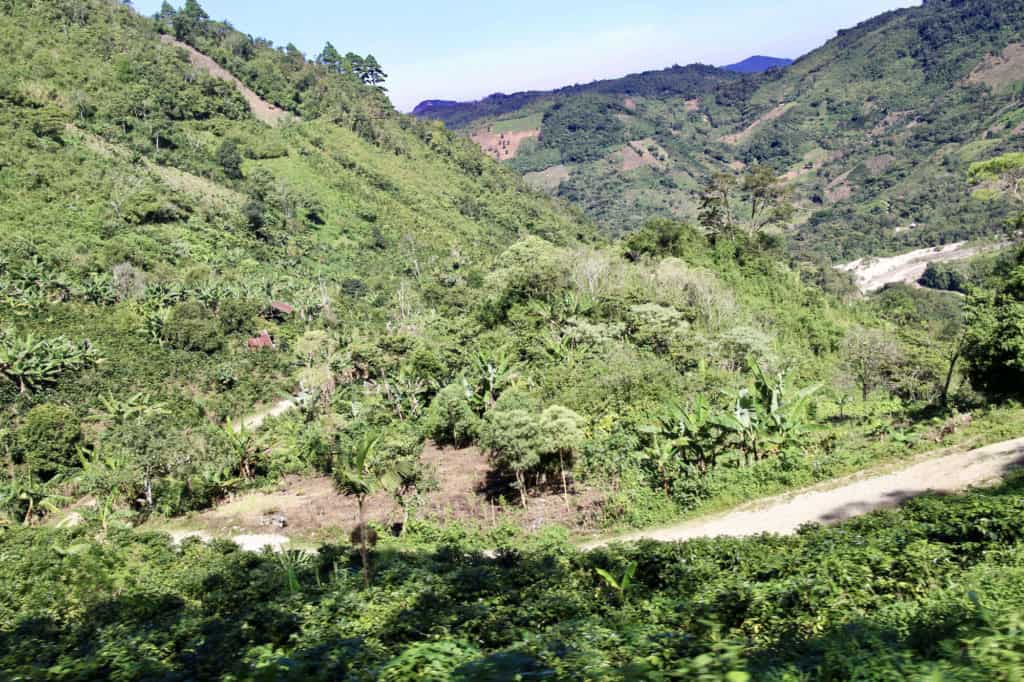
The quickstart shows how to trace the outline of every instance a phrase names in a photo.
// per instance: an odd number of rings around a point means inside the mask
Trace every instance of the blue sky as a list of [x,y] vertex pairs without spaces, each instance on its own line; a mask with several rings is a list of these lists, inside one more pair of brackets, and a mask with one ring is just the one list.
[[[328,39],[342,52],[373,53],[390,77],[387,84],[396,107],[406,112],[423,99],[477,99],[491,93],[550,88],[697,61],[718,65],[735,62],[754,54],[796,58],[834,36],[836,32],[889,9],[920,5],[920,0],[652,0],[632,3],[608,3],[578,0],[520,0],[506,4],[463,0],[368,2],[356,3],[321,0],[199,0],[213,19],[229,19],[237,29],[284,44],[292,42],[308,55],[316,55]],[[162,0],[134,0],[141,13],[153,14]],[[170,0],[177,7],[184,0]]]

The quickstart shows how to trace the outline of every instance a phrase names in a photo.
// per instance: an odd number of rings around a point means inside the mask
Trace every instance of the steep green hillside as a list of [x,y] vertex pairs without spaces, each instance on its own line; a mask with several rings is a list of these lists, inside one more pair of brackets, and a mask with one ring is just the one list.
[[[71,2],[4,5],[0,20],[4,56],[0,96],[0,218],[6,238],[0,256],[0,357],[3,449],[17,464],[27,466],[28,446],[16,434],[51,417],[73,426],[70,439],[60,445],[61,473],[78,467],[80,446],[88,459],[124,415],[161,421],[151,429],[159,440],[158,477],[169,476],[168,510],[200,503],[221,493],[213,481],[237,469],[219,424],[296,392],[312,380],[301,376],[303,348],[350,349],[347,362],[365,379],[380,379],[382,347],[423,361],[443,379],[452,369],[438,360],[434,335],[453,339],[466,332],[455,320],[479,297],[496,256],[516,240],[536,234],[562,246],[587,238],[592,229],[572,212],[523,190],[514,175],[483,157],[475,147],[438,127],[396,114],[378,90],[348,75],[303,62],[302,119],[271,128],[257,121],[235,88],[192,67],[185,52],[161,42],[156,30],[167,25],[139,17],[118,2]],[[291,55],[255,41],[248,46],[256,89],[275,72],[285,94],[296,63]],[[201,20],[194,35],[232,41],[241,35]],[[266,330],[275,348],[257,353],[246,345]],[[120,495],[134,504],[134,484],[125,480]],[[130,449],[122,453],[129,467],[142,466]],[[25,511],[13,488],[10,509]],[[151,485],[152,472],[134,480]]]
[[[260,331],[251,319],[270,301],[280,299],[298,308],[298,318],[384,319],[400,282],[416,280],[418,293],[434,289],[452,297],[487,270],[494,253],[526,233],[564,243],[590,231],[577,217],[518,188],[513,175],[482,158],[472,146],[435,127],[396,114],[376,90],[307,64],[321,94],[316,106],[331,114],[318,117],[309,98],[301,112],[312,120],[272,129],[256,121],[233,88],[192,68],[182,53],[159,42],[152,24],[111,2],[74,3],[67,9],[44,2],[20,4],[1,15],[5,52],[2,101],[4,263],[5,293],[21,314],[5,313],[5,324],[72,336],[95,336],[90,327],[110,328],[112,352],[134,348],[99,372],[90,391],[113,389],[118,375],[135,380],[120,361],[164,371],[155,358],[169,352],[158,330],[152,340],[134,333],[180,303],[197,298],[214,311],[224,298],[242,298],[248,304],[233,334]],[[220,414],[278,393],[282,382],[244,369],[254,361],[227,349],[200,355],[185,353],[196,396],[214,398]],[[245,391],[210,394],[214,374],[236,361]],[[287,57],[266,47],[252,57],[284,68]]]
[[[846,31],[784,70],[705,86],[667,92],[616,93],[597,104],[590,95],[556,92],[545,98],[535,94],[525,102],[511,96],[516,110],[470,107],[449,120],[471,132],[500,127],[505,117],[543,114],[538,140],[525,142],[509,165],[526,174],[527,181],[579,204],[607,233],[616,234],[636,228],[652,215],[669,215],[697,223],[702,190],[714,173],[741,175],[744,168],[761,164],[772,168],[792,194],[799,211],[789,223],[792,250],[846,260],[865,255],[877,255],[1005,232],[1004,220],[1015,209],[1005,197],[975,197],[964,183],[970,164],[1020,147],[1024,130],[1021,97],[1024,69],[1024,15],[1018,3],[1007,0],[933,1],[921,7],[888,13]],[[607,134],[578,136],[570,151],[556,141],[559,130],[591,129],[609,110],[622,125],[601,127]]]
[[[575,551],[566,533],[652,525],[807,486],[946,446],[969,446],[1020,434],[1021,410],[994,401],[1022,397],[1024,254],[976,268],[967,299],[900,286],[860,300],[835,270],[794,261],[765,227],[793,216],[764,169],[735,190],[722,178],[701,212],[711,232],[671,219],[646,220],[620,241],[609,241],[573,207],[529,190],[517,175],[441,125],[397,114],[386,101],[376,60],[327,49],[315,60],[209,20],[195,0],[145,19],[115,0],[0,0],[0,468],[0,677],[23,679],[726,679],[885,679],[929,675],[988,680],[1019,667],[1020,480],[993,491],[917,502],[907,509],[794,536]],[[488,125],[526,145],[517,163],[550,155],[586,168],[616,153],[660,183],[689,142],[749,126],[797,76],[725,77],[696,68],[640,79],[649,92],[576,94]],[[174,523],[222,535],[239,531],[201,525],[226,506],[289,495],[307,517],[346,514],[322,533],[320,552],[247,553],[225,540],[174,542],[148,529]],[[973,192],[989,202],[1010,202],[1019,189],[1021,159],[1012,153],[972,167]],[[298,520],[261,507],[259,525],[309,541]],[[737,159],[693,154],[691,182]],[[677,120],[679,149],[645,115]],[[295,482],[321,483],[318,503],[289,491]],[[734,149],[753,149],[760,128],[732,141]],[[423,502],[433,491],[455,487],[437,509]],[[659,97],[677,85],[681,115]],[[778,126],[803,104],[776,108]],[[643,147],[614,150],[622,138],[645,140]],[[534,143],[522,135],[538,125],[548,132]]]

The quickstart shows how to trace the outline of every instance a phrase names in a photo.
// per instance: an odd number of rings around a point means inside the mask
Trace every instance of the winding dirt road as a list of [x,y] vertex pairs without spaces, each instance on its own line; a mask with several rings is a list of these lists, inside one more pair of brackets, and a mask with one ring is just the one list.
[[924,459],[895,472],[871,477],[860,475],[845,479],[838,488],[834,482],[806,491],[763,500],[716,517],[700,519],[664,528],[637,532],[580,545],[586,550],[602,547],[615,542],[626,542],[647,539],[666,542],[718,536],[742,537],[765,533],[792,534],[802,525],[810,523],[832,524],[879,509],[894,507],[911,498],[928,492],[951,493],[998,482],[1012,469],[1024,467],[1024,437],[974,450]]

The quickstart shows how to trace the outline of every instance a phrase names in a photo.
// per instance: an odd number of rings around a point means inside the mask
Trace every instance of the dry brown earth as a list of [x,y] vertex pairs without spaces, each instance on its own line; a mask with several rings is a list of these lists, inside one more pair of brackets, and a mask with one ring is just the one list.
[[745,130],[736,133],[723,136],[720,141],[732,145],[738,144],[747,140],[761,126],[765,123],[775,120],[779,118],[796,105],[795,103],[785,103],[777,106],[764,114],[752,123]]
[[165,43],[186,51],[192,64],[197,68],[206,71],[209,75],[232,84],[242,95],[246,100],[254,116],[259,120],[271,126],[276,126],[289,117],[297,119],[299,118],[266,101],[245,85],[237,78],[210,58],[189,45],[166,35],[161,35],[160,40]]
[[471,139],[487,154],[497,160],[502,161],[515,158],[522,143],[529,139],[537,139],[540,135],[539,129],[503,133],[496,133],[489,128],[485,130],[479,130],[471,135]]
[[985,84],[996,90],[1001,90],[1015,83],[1024,81],[1024,43],[1015,43],[1007,46],[1001,55],[988,55],[972,72],[967,78],[966,83],[974,85]]

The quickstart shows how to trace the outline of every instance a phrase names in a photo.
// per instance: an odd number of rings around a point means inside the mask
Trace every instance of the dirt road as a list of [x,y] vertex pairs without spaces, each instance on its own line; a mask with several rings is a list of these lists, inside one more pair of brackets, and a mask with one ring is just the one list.
[[307,393],[303,392],[295,396],[282,400],[263,410],[246,416],[234,425],[234,431],[237,433],[243,430],[250,431],[258,430],[264,423],[267,419],[277,417],[287,413],[301,406],[312,397]]
[[858,287],[862,293],[869,293],[881,289],[888,284],[901,282],[913,285],[923,276],[930,262],[949,262],[968,259],[976,255],[1004,247],[1007,243],[978,246],[967,246],[966,241],[937,247],[921,249],[896,256],[881,258],[864,258],[836,267],[840,270],[850,272],[855,276]]
[[615,542],[625,542],[646,539],[661,541],[679,541],[702,537],[728,536],[741,537],[764,533],[791,534],[804,524],[813,523],[832,524],[879,509],[893,507],[913,497],[929,492],[954,492],[999,481],[1012,468],[1024,467],[1024,437],[967,452],[921,460],[897,472],[871,477],[852,476],[836,487],[835,481],[819,488],[760,501],[720,516],[702,519],[664,528],[638,532],[582,545],[582,549],[593,549]]

